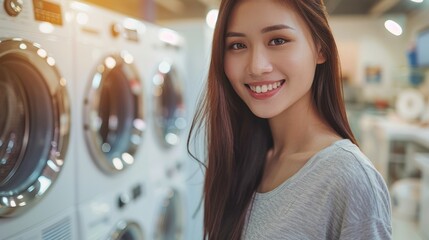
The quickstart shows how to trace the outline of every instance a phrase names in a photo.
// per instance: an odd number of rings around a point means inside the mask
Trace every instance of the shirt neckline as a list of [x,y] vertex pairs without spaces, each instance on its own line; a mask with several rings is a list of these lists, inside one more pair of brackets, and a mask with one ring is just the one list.
[[346,143],[351,143],[349,139],[341,139],[334,142],[330,145],[322,149],[318,152],[313,155],[304,165],[301,169],[300,169],[293,175],[280,184],[272,190],[267,192],[255,192],[255,197],[254,195],[255,200],[258,199],[266,199],[271,197],[279,192],[286,187],[287,187],[294,183],[296,179],[297,179],[305,175],[317,161],[315,160],[321,155],[332,148]]

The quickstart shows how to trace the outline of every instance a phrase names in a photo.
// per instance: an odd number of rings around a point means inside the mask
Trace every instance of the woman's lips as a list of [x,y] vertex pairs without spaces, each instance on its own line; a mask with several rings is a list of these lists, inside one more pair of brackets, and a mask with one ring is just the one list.
[[257,99],[261,100],[266,99],[276,94],[281,88],[285,82],[285,80],[280,80],[278,81],[265,81],[256,83],[246,84],[246,85],[251,96]]

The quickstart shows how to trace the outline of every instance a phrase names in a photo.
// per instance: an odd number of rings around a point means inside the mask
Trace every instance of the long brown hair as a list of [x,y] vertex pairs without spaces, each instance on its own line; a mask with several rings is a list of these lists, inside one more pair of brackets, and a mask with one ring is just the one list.
[[[256,117],[235,92],[225,74],[224,69],[225,34],[230,14],[238,0],[222,0],[213,38],[211,60],[205,94],[199,106],[193,121],[188,139],[188,152],[192,155],[189,149],[191,136],[204,125],[207,148],[207,153],[204,192],[204,237],[211,240],[240,239],[244,224],[247,211],[256,190],[261,180],[264,169],[266,153],[273,145],[272,135],[267,120]],[[335,42],[327,20],[327,14],[322,0],[277,0],[292,6],[305,21],[309,28],[315,43],[319,44],[322,52],[327,60],[317,66],[312,87],[313,98],[319,113],[340,136],[356,142],[347,120],[342,94],[341,72],[338,54]]]

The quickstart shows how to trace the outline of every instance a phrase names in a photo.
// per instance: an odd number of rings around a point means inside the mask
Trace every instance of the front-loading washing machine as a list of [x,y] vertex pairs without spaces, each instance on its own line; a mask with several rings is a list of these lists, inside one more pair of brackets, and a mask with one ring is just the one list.
[[187,126],[188,118],[186,110],[185,98],[184,93],[186,88],[184,79],[185,75],[184,65],[185,61],[183,49],[184,40],[178,33],[173,30],[154,25],[156,26],[149,26],[147,30],[149,36],[153,39],[151,43],[152,47],[153,55],[151,76],[149,78],[149,88],[151,99],[150,103],[151,121],[150,127],[153,132],[154,140],[157,144],[158,148],[162,153],[165,167],[169,168],[173,166],[184,164],[179,160],[183,159],[181,155],[186,146],[186,134],[184,130]]
[[62,239],[74,239],[76,229],[74,171],[75,156],[73,152],[74,138],[71,122],[70,95],[72,78],[72,42],[69,9],[63,0],[35,0],[31,1],[13,0],[2,0],[0,10],[0,104],[1,108],[0,125],[0,239],[47,239],[51,236],[58,236]]
[[[147,235],[149,239],[160,240],[181,240],[185,239],[187,227],[186,220],[186,214],[187,214],[185,194],[186,185],[182,175],[176,169],[168,171],[165,170],[165,166],[161,165],[152,165],[152,170],[149,174],[149,179],[147,190],[150,194],[148,198],[150,208],[147,214],[150,220],[147,224]],[[158,154],[154,157],[162,158],[162,154]]]
[[[77,74],[75,83],[76,105],[75,116],[73,120],[77,126],[76,134],[77,142],[76,151],[77,165],[76,170],[78,215],[81,239],[97,239],[89,236],[106,234],[107,229],[103,218],[92,218],[86,213],[101,210],[96,205],[109,206],[105,204],[98,204],[101,198],[104,202],[124,201],[118,205],[131,205],[134,199],[125,194],[137,181],[144,181],[144,176],[148,170],[144,141],[144,133],[146,128],[145,111],[144,83],[140,66],[143,59],[137,56],[137,52],[142,51],[140,43],[144,37],[145,27],[144,23],[109,10],[80,2],[72,1],[71,5],[75,21],[74,35],[75,39],[75,70]],[[112,219],[110,223],[115,222],[116,214],[114,208],[106,208],[101,211],[108,211]],[[142,184],[143,193],[146,185]],[[90,209],[95,206],[95,210]]]
[[168,239],[185,239],[186,221],[186,206],[183,192],[186,187],[181,170],[183,163],[183,157],[186,147],[186,138],[184,129],[187,125],[186,106],[184,99],[184,92],[185,86],[183,81],[184,73],[183,67],[184,61],[182,49],[184,42],[182,37],[175,31],[155,25],[147,24],[146,30],[148,43],[151,47],[149,52],[152,58],[148,64],[151,68],[147,82],[150,109],[149,109],[147,138],[148,144],[151,144],[149,181],[148,188],[150,205],[149,212],[150,224],[148,228],[149,239],[163,240]]
[[148,211],[146,207],[149,205],[149,195],[145,193],[145,182],[141,181],[136,181],[132,185],[125,187],[120,190],[115,190],[101,194],[89,201],[79,205],[80,235],[80,239],[93,240],[122,240],[126,239],[133,240],[139,240],[150,239],[148,234],[147,227],[149,225]]

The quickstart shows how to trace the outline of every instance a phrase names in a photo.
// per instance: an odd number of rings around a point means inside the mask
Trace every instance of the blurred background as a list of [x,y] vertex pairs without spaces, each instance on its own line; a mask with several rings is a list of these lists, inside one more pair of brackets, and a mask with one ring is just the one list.
[[[220,0],[81,0],[2,0],[0,15],[0,194],[0,239],[202,239],[202,214],[201,199],[205,168],[189,155],[186,148],[187,136],[207,75],[213,30]],[[348,118],[362,150],[386,180],[392,199],[394,240],[429,240],[429,17],[429,0],[325,0],[326,6],[341,58],[344,93]],[[199,160],[204,161],[204,138],[200,136],[190,144],[190,150]]]

